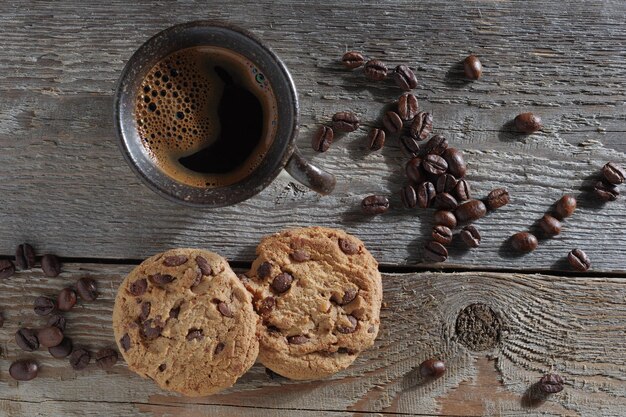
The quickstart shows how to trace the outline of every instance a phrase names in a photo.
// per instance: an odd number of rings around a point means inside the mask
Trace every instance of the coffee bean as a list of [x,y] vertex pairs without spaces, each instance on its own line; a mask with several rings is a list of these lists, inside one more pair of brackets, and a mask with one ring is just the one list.
[[[85,277],[78,279],[76,286],[77,291],[81,298],[86,301],[93,301],[97,299],[98,295],[96,281],[90,278]],[[157,274],[163,277],[169,277],[166,275]],[[158,281],[155,277],[154,282]]]
[[386,137],[385,131],[377,128],[373,128],[368,135],[367,139],[368,143],[369,149],[374,151],[379,150],[384,146]]
[[441,175],[445,173],[448,167],[447,162],[441,156],[434,154],[427,154],[422,160],[422,167],[426,173],[431,174],[436,176]]
[[458,181],[453,175],[449,174],[442,174],[438,179],[436,185],[436,189],[437,193],[451,193],[456,186]]
[[543,232],[547,236],[553,236],[558,235],[561,231],[561,223],[555,218],[548,214],[545,214],[540,221],[539,225]]
[[528,232],[518,232],[511,237],[511,242],[512,246],[515,250],[519,252],[526,253],[530,252],[536,249],[538,245],[538,241],[536,237],[532,234]]
[[412,183],[416,185],[424,181],[426,177],[422,167],[422,159],[418,157],[415,157],[408,161],[405,168],[405,172],[408,178]]
[[442,155],[446,161],[448,165],[448,172],[453,175],[457,178],[462,178],[466,173],[466,164],[462,152],[455,148],[447,148]]
[[471,199],[471,192],[469,184],[465,179],[460,179],[457,183],[453,191],[453,195],[457,198],[458,201],[465,201]]
[[386,65],[380,60],[375,59],[373,60],[369,60],[365,65],[364,71],[365,75],[368,79],[376,81],[380,81],[386,78],[388,70]]
[[604,178],[606,182],[616,185],[624,183],[626,179],[626,170],[620,166],[612,162],[608,162],[608,163],[604,165],[601,171]]
[[102,369],[106,369],[110,368],[116,364],[118,359],[118,353],[114,349],[108,348],[103,348],[98,351],[95,356],[96,364]]
[[55,301],[49,298],[42,296],[40,296],[35,299],[34,304],[34,310],[36,314],[41,316],[45,316],[50,314],[56,310],[56,306]]
[[334,137],[334,132],[331,128],[327,126],[321,125],[313,136],[312,141],[312,146],[315,151],[322,152],[326,152],[332,144]]
[[35,331],[29,328],[19,328],[15,334],[15,342],[22,350],[27,351],[34,351],[38,349],[40,344]]
[[464,227],[464,229],[460,233],[460,237],[467,247],[472,248],[476,248],[480,245],[481,237],[479,231],[474,225],[469,225]]
[[554,216],[558,219],[563,219],[572,215],[576,209],[577,203],[576,199],[569,195],[563,195],[557,202],[555,207]]
[[408,66],[404,65],[398,65],[395,69],[393,73],[393,77],[396,84],[402,89],[406,91],[409,91],[417,87],[418,83],[416,77],[414,73]]
[[348,325],[342,324],[338,324],[336,328],[339,333],[346,334],[350,334],[355,332],[357,328],[358,322],[358,321],[355,317],[351,315],[347,315],[346,318],[349,323]]
[[415,139],[410,136],[402,135],[400,139],[401,146],[403,150],[408,156],[412,158],[417,157],[420,153],[420,147],[418,143]]
[[593,190],[596,197],[603,201],[614,201],[618,198],[619,194],[619,189],[615,185],[607,183],[603,181],[598,181],[595,185]]
[[184,255],[174,255],[170,256],[164,257],[163,264],[164,265],[168,267],[174,267],[179,266],[184,264],[188,261],[188,257]]
[[220,302],[217,307],[218,307],[219,312],[225,317],[232,318],[234,315],[229,305],[224,302]]
[[262,315],[266,315],[270,313],[274,308],[276,304],[275,299],[274,297],[268,296],[258,302],[257,303],[256,310],[258,314]]
[[2,312],[0,312],[0,327],[1,329],[4,325],[5,320],[4,316]]
[[331,296],[331,300],[337,304],[340,305],[346,305],[353,301],[356,297],[358,292],[358,290],[353,288],[348,288],[343,294],[343,295],[334,294]]
[[432,203],[436,195],[435,186],[430,182],[426,181],[421,183],[416,189],[417,197],[417,203],[418,207],[423,208],[428,208]]
[[432,131],[433,125],[433,118],[431,113],[425,112],[419,112],[414,118],[409,130],[410,135],[414,138],[418,140],[425,140],[429,136]]
[[338,244],[340,248],[345,254],[350,255],[357,254],[359,251],[359,246],[352,241],[348,239],[345,239],[341,238],[338,240]]
[[568,253],[568,261],[571,266],[578,271],[585,272],[591,267],[591,263],[586,253],[579,249],[574,249]]
[[383,117],[383,124],[389,133],[393,134],[398,133],[402,129],[403,125],[402,119],[396,112],[392,111],[387,111]]
[[547,394],[552,394],[557,393],[563,390],[563,385],[564,381],[563,381],[562,377],[556,374],[546,374],[540,379],[539,383],[539,387],[541,391]]
[[[446,138],[439,135],[434,135],[422,148],[422,154],[429,154],[442,155],[448,147],[448,142]],[[446,164],[447,167],[447,161]]]
[[296,250],[290,254],[290,257],[293,261],[298,262],[304,262],[310,260],[311,258],[310,254],[304,250]]
[[74,349],[69,359],[70,364],[74,370],[80,370],[85,369],[88,365],[91,359],[91,355],[90,355],[89,351],[84,348],[78,348]]
[[452,195],[448,193],[439,193],[435,196],[434,203],[437,208],[441,210],[453,210],[458,207],[458,203],[456,199]]
[[419,365],[419,369],[420,375],[424,378],[438,378],[444,375],[446,369],[444,361],[433,359],[428,359],[423,362]]
[[432,238],[436,241],[444,245],[449,244],[452,240],[453,235],[451,229],[446,226],[440,225],[434,225],[432,232]]
[[64,337],[60,344],[52,347],[48,348],[48,353],[55,358],[60,359],[64,358],[70,355],[73,349],[73,345],[71,339],[67,337]]
[[42,257],[41,262],[42,271],[46,277],[55,277],[59,275],[61,271],[61,267],[59,259],[55,255],[47,254]]
[[63,332],[65,331],[66,325],[66,321],[65,317],[56,314],[51,316],[48,320],[46,325],[49,326],[54,326],[58,328]]
[[334,114],[332,118],[333,128],[338,131],[347,132],[352,132],[358,129],[359,125],[359,119],[356,114],[346,111],[342,111]]
[[424,250],[424,259],[433,262],[444,262],[448,256],[448,252],[446,248],[440,243],[435,241],[430,241],[425,245]]
[[151,303],[146,301],[141,304],[141,311],[139,317],[139,321],[144,321],[148,319],[151,309]]
[[480,78],[482,74],[482,65],[479,59],[474,55],[468,55],[463,62],[465,77],[471,80],[476,80]]
[[4,259],[0,259],[0,279],[5,279],[11,277],[15,272],[15,267],[12,261]]
[[542,122],[540,117],[535,115],[530,112],[525,112],[527,113],[522,113],[515,117],[514,122],[517,130],[522,133],[529,134],[541,130],[542,126]]
[[188,341],[192,341],[196,340],[200,341],[204,338],[203,331],[202,329],[190,329],[186,337],[187,342]]
[[345,67],[349,69],[354,69],[360,67],[364,64],[365,60],[364,56],[360,52],[354,51],[350,51],[345,53],[342,57],[342,62]]
[[401,200],[405,208],[412,208],[416,207],[417,203],[417,194],[415,188],[411,185],[407,185],[400,190],[400,194]]
[[363,199],[361,203],[361,208],[364,213],[372,215],[378,214],[382,214],[388,210],[390,205],[387,197],[380,195],[371,195]]
[[48,348],[56,346],[62,342],[63,338],[63,334],[59,328],[54,326],[50,326],[39,330],[37,333],[37,337],[41,346]]
[[460,204],[457,208],[454,213],[458,222],[461,223],[473,222],[485,216],[486,212],[486,207],[482,201],[473,199],[475,200],[469,200],[465,202]]
[[292,336],[288,336],[286,341],[290,344],[296,345],[300,345],[308,342],[309,338],[303,335],[296,335]]
[[510,202],[510,196],[508,191],[504,188],[497,188],[490,192],[485,200],[486,205],[489,210],[494,210],[503,206]]
[[120,344],[124,350],[124,351],[128,351],[130,349],[131,345],[131,341],[130,337],[127,332],[120,340]]
[[160,336],[162,332],[163,327],[152,319],[148,319],[143,322],[140,331],[143,337],[148,340],[153,340]]
[[22,359],[14,362],[10,365],[9,372],[10,376],[14,379],[20,381],[28,381],[33,379],[37,376],[39,368],[38,364],[34,360],[26,359]]
[[26,243],[17,246],[16,251],[16,264],[20,269],[24,270],[28,270],[33,268],[35,264],[35,254],[34,250],[32,246]]
[[450,211],[442,210],[437,210],[434,215],[434,223],[436,224],[445,226],[451,229],[455,228],[457,224],[456,216]]
[[397,106],[398,110],[398,113],[402,119],[402,120],[407,121],[413,120],[419,112],[419,104],[416,96],[410,93],[405,93],[399,97]]
[[274,278],[271,284],[272,289],[279,294],[283,293],[290,289],[294,279],[292,275],[286,272],[283,272]]
[[64,288],[59,294],[57,298],[57,302],[58,310],[63,311],[70,311],[75,304],[77,300],[76,293],[70,288]]

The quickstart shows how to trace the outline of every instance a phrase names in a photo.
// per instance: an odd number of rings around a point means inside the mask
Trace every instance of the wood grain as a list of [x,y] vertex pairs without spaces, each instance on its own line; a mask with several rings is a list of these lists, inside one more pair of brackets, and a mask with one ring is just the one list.
[[[0,98],[0,193],[3,197],[0,254],[11,254],[19,241],[31,241],[40,253],[49,252],[72,258],[141,259],[169,247],[188,246],[213,249],[236,261],[250,262],[259,238],[288,226],[321,225],[345,228],[363,238],[384,266],[414,266],[421,262],[421,249],[432,227],[430,211],[403,211],[396,193],[403,184],[402,167],[405,159],[394,137],[381,152],[368,152],[363,141],[369,126],[378,125],[381,113],[401,92],[390,83],[371,84],[357,72],[345,72],[336,61],[348,49],[357,49],[394,65],[405,62],[416,68],[420,84],[416,90],[422,108],[434,112],[436,130],[465,152],[469,165],[468,178],[479,198],[498,185],[510,189],[512,204],[477,223],[484,235],[482,248],[468,252],[454,245],[450,261],[440,268],[505,268],[528,270],[567,269],[562,258],[575,246],[587,251],[596,271],[625,272],[626,216],[623,199],[600,207],[585,193],[598,169],[608,160],[625,163],[626,35],[626,4],[622,1],[547,3],[510,1],[343,3],[291,1],[246,1],[229,4],[194,1],[162,2],[111,2],[28,2],[19,6],[6,1],[0,4]],[[302,127],[298,143],[306,155],[339,177],[334,195],[323,198],[301,187],[284,174],[258,196],[236,206],[218,210],[198,210],[179,207],[153,194],[136,179],[118,152],[112,125],[112,95],[118,74],[133,51],[151,35],[172,24],[197,19],[217,19],[243,25],[264,39],[285,60],[296,82],[301,97]],[[536,253],[523,257],[512,256],[505,239],[512,233],[529,227],[564,193],[581,193],[581,209],[565,226],[562,236],[542,243]],[[357,111],[364,123],[358,132],[339,138],[326,155],[315,154],[308,143],[313,130],[340,109]],[[544,117],[545,130],[527,137],[513,134],[507,124],[518,112],[532,110]],[[360,199],[372,193],[392,194],[392,213],[370,219],[359,212]],[[457,77],[458,62],[470,52],[480,56],[485,68],[482,80],[467,84]]]
[[[92,350],[114,345],[110,320],[116,288],[132,266],[83,264],[67,264],[59,278],[44,278],[40,270],[21,272],[0,283],[0,303],[4,310],[5,324],[0,330],[1,349],[0,368],[0,410],[8,417],[27,415],[81,415],[75,410],[85,410],[86,415],[97,415],[107,409],[110,415],[131,416],[140,412],[152,416],[239,415],[327,415],[336,416],[381,413],[392,415],[461,415],[468,416],[519,415],[618,416],[626,406],[626,348],[623,343],[626,319],[626,283],[620,279],[475,272],[449,273],[385,274],[381,333],[374,347],[366,352],[346,371],[322,381],[298,382],[280,378],[270,379],[261,365],[256,365],[230,389],[214,396],[192,399],[169,394],[130,372],[122,361],[109,371],[100,370],[93,362],[85,371],[73,372],[66,360],[54,360],[44,351],[26,353],[19,350],[12,339],[19,326],[41,326],[45,320],[32,312],[32,302],[37,295],[52,296],[84,275],[96,279],[101,295],[95,303],[80,302],[67,316],[67,333],[76,344],[86,345]],[[455,329],[458,312],[473,303],[485,303],[500,317],[504,326],[499,343],[492,349],[476,352],[463,345]],[[527,399],[529,388],[548,370],[561,374],[566,380],[565,390],[544,402]],[[24,384],[9,379],[7,368],[14,359],[33,356],[42,366],[40,377]],[[428,357],[442,357],[449,368],[443,378],[433,381],[422,380],[417,371],[418,364]]]

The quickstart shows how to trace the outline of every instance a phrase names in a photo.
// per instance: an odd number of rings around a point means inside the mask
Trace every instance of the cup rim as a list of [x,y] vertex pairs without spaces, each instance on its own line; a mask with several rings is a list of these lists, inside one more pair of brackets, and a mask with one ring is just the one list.
[[[188,206],[204,208],[217,208],[237,204],[259,193],[271,183],[285,166],[296,148],[295,143],[299,128],[299,101],[295,84],[285,64],[272,49],[253,33],[236,25],[226,22],[210,20],[196,20],[171,26],[160,31],[141,44],[127,61],[117,81],[114,96],[114,120],[117,142],[124,158],[137,177],[153,191],[171,201]],[[125,135],[122,117],[124,113],[122,99],[127,94],[132,94],[137,91],[123,91],[131,81],[130,76],[137,62],[141,60],[149,48],[163,40],[163,42],[175,33],[198,29],[216,29],[229,31],[249,39],[267,55],[285,83],[281,86],[290,95],[282,100],[290,104],[289,114],[291,122],[283,127],[283,132],[290,132],[280,158],[275,158],[266,169],[267,173],[261,178],[254,174],[261,168],[258,167],[242,180],[228,186],[209,188],[196,187],[177,181],[163,172],[153,163],[151,171],[173,187],[164,188],[163,184],[159,185],[146,171],[139,166],[136,156],[130,148],[132,139]],[[278,130],[268,152],[280,144]],[[194,191],[194,197],[182,197],[183,190]],[[173,52],[170,52],[159,56],[158,62]],[[280,99],[275,91],[277,103]],[[153,67],[144,63],[143,67]],[[175,50],[181,50],[187,47],[182,47]]]

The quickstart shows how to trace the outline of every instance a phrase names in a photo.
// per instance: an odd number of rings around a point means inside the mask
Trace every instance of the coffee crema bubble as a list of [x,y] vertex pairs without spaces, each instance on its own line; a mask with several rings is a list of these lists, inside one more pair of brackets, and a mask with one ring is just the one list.
[[276,99],[267,79],[250,60],[235,52],[221,47],[193,47],[173,53],[156,64],[146,75],[138,91],[135,109],[135,115],[139,135],[145,148],[160,169],[177,181],[189,185],[203,188],[225,186],[241,181],[255,170],[263,159],[273,140],[278,125],[277,118]]

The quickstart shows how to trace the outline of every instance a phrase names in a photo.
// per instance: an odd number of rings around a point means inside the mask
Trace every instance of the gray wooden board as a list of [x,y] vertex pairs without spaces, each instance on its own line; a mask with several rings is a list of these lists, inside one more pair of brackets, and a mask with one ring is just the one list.
[[[52,251],[67,257],[140,259],[172,246],[206,247],[237,261],[252,261],[256,244],[262,236],[290,226],[321,225],[344,228],[362,238],[383,265],[412,266],[421,261],[421,249],[432,227],[430,212],[401,210],[397,190],[403,185],[402,166],[406,160],[393,137],[381,152],[367,152],[364,141],[368,128],[379,124],[381,111],[401,93],[391,82],[375,84],[339,67],[338,58],[348,49],[357,49],[394,65],[405,62],[416,68],[420,84],[416,91],[422,108],[434,112],[436,130],[466,152],[471,183],[477,196],[483,196],[495,186],[505,186],[512,192],[512,204],[477,223],[485,235],[481,249],[467,252],[454,244],[450,261],[441,267],[540,269],[564,269],[563,257],[575,246],[587,251],[596,271],[626,272],[626,257],[621,255],[626,239],[624,199],[600,207],[585,195],[575,216],[566,222],[563,235],[543,243],[533,256],[512,257],[505,240],[511,233],[529,227],[563,192],[578,194],[608,159],[625,164],[626,5],[623,1],[583,2],[358,2],[254,2],[65,2],[0,3],[0,132],[1,254],[11,254],[19,241],[31,241],[40,252]],[[302,130],[298,142],[306,155],[336,175],[339,183],[333,195],[323,198],[295,184],[285,173],[258,196],[236,206],[218,210],[188,209],[163,200],[139,183],[123,160],[116,146],[112,124],[112,95],[117,77],[129,56],[145,40],[168,25],[196,19],[217,19],[240,24],[263,38],[287,62],[299,90],[302,106]],[[339,138],[327,154],[316,154],[309,146],[312,131],[338,110],[353,110],[361,116],[364,126],[355,133]],[[544,132],[526,137],[509,132],[506,122],[525,109],[541,114],[545,122]],[[485,65],[485,76],[476,83],[464,83],[454,73],[455,64],[470,52],[478,54]],[[360,199],[373,192],[392,195],[393,211],[372,219],[359,213]]]

